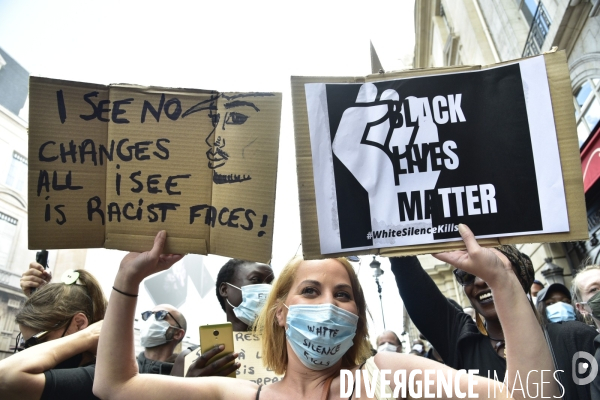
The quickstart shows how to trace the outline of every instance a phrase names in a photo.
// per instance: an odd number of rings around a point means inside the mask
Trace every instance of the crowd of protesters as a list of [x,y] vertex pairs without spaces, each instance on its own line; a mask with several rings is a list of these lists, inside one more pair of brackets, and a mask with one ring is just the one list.
[[[21,333],[15,344],[15,354],[0,362],[0,399],[158,399],[171,398],[250,399],[301,398],[338,399],[344,388],[340,371],[347,370],[373,377],[383,370],[396,371],[435,370],[454,375],[459,389],[466,391],[470,380],[475,380],[474,391],[481,398],[489,398],[488,378],[492,377],[513,390],[517,381],[524,390],[496,393],[497,398],[528,398],[533,392],[556,398],[600,400],[599,380],[580,385],[572,377],[577,375],[573,357],[582,351],[600,358],[600,334],[600,266],[589,266],[574,277],[571,290],[557,282],[546,286],[535,278],[531,260],[513,246],[480,248],[468,226],[458,226],[467,250],[433,255],[455,267],[454,274],[470,304],[467,308],[444,296],[415,257],[391,257],[390,262],[402,300],[420,336],[405,346],[395,332],[383,331],[371,343],[368,332],[367,305],[354,268],[345,258],[314,260],[292,259],[275,279],[271,266],[232,258],[218,272],[215,292],[221,307],[235,331],[252,331],[262,339],[262,358],[266,368],[285,378],[269,385],[258,385],[251,381],[226,377],[241,367],[235,352],[213,361],[224,347],[207,348],[185,371],[184,360],[197,346],[175,353],[188,328],[185,316],[170,304],[161,304],[141,314],[140,345],[145,349],[135,357],[133,324],[140,282],[148,276],[167,269],[183,256],[161,253],[168,233],[158,232],[153,248],[144,253],[128,253],[121,262],[108,303],[96,279],[86,270],[67,271],[58,282],[38,263],[32,263],[20,282],[27,301],[16,317]],[[366,395],[365,380],[354,381],[350,398]],[[381,393],[391,395],[397,388],[393,380],[377,386]],[[332,327],[336,334],[318,335],[310,327]],[[477,370],[476,376],[456,374],[456,370]],[[554,372],[556,380],[545,379],[541,370]]]

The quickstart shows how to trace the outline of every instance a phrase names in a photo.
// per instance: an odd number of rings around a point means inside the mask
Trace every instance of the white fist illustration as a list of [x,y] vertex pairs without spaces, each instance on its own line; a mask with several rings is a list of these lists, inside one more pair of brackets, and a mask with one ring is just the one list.
[[[431,227],[431,218],[417,221],[401,221],[398,198],[398,192],[407,192],[410,201],[410,192],[417,191],[423,195],[425,190],[434,189],[440,172],[431,169],[431,158],[429,154],[423,172],[416,166],[411,167],[413,173],[407,173],[410,169],[406,158],[415,159],[415,146],[421,149],[421,144],[439,142],[437,127],[433,120],[427,98],[406,97],[406,101],[400,101],[399,94],[394,90],[388,88],[377,101],[377,87],[371,83],[364,83],[360,89],[356,101],[356,105],[345,110],[332,145],[333,152],[355,177],[367,192],[369,196],[372,230],[399,229],[406,226]],[[409,114],[404,108],[409,105]],[[393,244],[392,238],[386,238]],[[410,144],[409,152],[405,153]],[[420,204],[424,204],[423,198]]]

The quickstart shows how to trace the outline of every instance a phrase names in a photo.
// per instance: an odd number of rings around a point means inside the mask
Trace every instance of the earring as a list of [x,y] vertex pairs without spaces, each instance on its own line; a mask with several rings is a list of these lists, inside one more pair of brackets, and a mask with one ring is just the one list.
[[478,329],[483,335],[488,336],[488,335],[483,319],[480,314],[476,312],[476,324]]

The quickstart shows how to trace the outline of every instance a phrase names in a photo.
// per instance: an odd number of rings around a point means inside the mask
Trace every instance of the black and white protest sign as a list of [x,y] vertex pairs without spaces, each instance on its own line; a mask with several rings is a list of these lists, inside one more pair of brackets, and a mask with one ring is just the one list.
[[360,84],[308,83],[305,88],[312,153],[319,233],[322,255],[353,250],[433,243],[459,239],[457,224],[465,222],[480,238],[569,231],[569,226],[556,133],[544,59],[539,57],[485,70],[400,79]]

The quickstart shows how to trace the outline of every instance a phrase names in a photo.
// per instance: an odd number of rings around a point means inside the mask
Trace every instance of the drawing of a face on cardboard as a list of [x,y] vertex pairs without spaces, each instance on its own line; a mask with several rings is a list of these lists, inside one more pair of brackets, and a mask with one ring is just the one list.
[[264,99],[275,95],[271,93],[252,93],[219,93],[214,95],[208,100],[190,109],[187,114],[199,111],[208,110],[207,117],[211,119],[212,129],[204,139],[208,148],[205,154],[208,161],[207,167],[213,170],[213,180],[215,184],[236,183],[252,180],[251,166],[254,156],[261,151],[254,146],[260,146],[261,127],[265,122],[266,115],[260,115],[266,105]]

